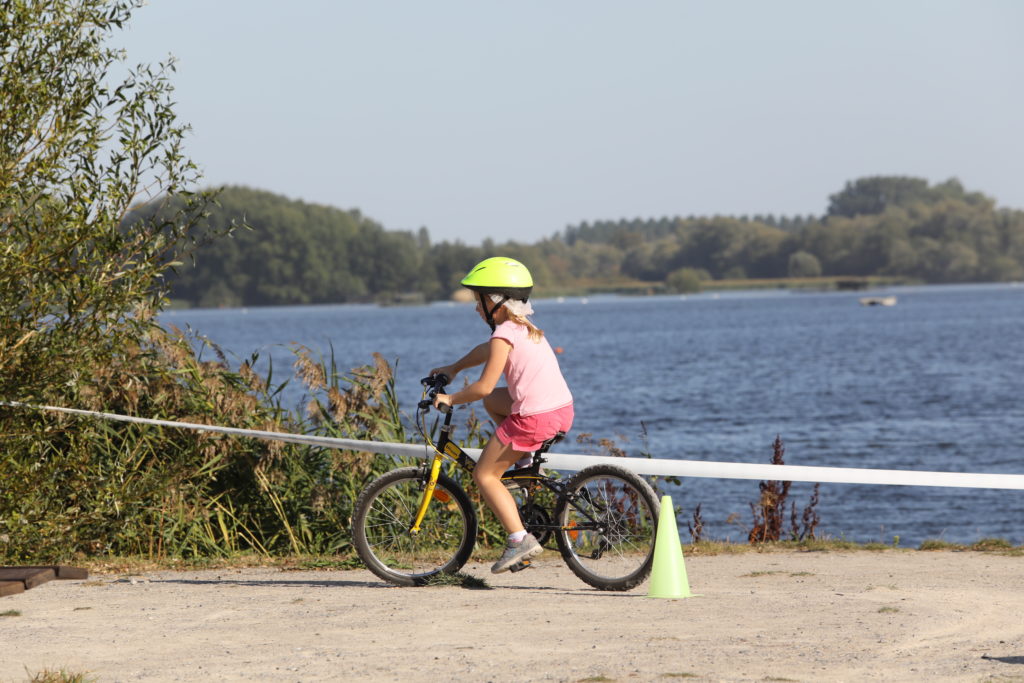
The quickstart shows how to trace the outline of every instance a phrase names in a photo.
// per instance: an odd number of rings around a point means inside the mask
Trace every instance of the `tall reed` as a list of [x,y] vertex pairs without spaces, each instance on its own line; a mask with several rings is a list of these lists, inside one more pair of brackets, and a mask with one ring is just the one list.
[[[329,554],[349,551],[352,503],[365,481],[395,464],[367,453],[348,452],[172,428],[124,423],[7,408],[0,417],[5,449],[0,468],[0,560],[8,562],[58,562],[81,556],[140,555],[154,558],[223,556],[241,552],[268,554]],[[58,402],[94,410],[154,418],[264,430],[404,442],[405,430],[394,392],[394,379],[390,365],[377,355],[371,365],[340,373],[333,359],[318,363],[301,347],[294,349],[299,372],[313,398],[306,416],[282,407],[281,389],[253,371],[260,358],[255,354],[233,372],[217,347],[195,335],[153,326],[142,343],[122,350],[113,361],[70,387]]]

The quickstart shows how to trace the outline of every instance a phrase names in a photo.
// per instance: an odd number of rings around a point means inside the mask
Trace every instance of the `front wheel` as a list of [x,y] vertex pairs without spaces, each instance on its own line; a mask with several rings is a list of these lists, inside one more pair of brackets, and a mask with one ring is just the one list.
[[410,531],[424,491],[427,478],[420,467],[408,467],[391,471],[370,483],[357,498],[353,520],[353,542],[360,558],[371,572],[383,579],[399,585],[412,586],[425,585],[431,576],[441,573],[455,573],[468,561],[474,546],[477,530],[477,518],[471,502],[462,488],[445,474],[439,475],[433,497],[417,534]]
[[635,473],[615,465],[594,465],[580,471],[566,483],[566,496],[561,498],[555,512],[555,518],[560,528],[555,537],[564,560],[571,570],[585,583],[602,590],[628,590],[642,583],[651,571],[660,504],[649,484]]

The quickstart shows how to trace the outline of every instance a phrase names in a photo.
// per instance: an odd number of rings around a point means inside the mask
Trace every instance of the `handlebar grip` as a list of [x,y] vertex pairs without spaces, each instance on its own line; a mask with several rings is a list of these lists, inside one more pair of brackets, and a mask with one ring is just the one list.
[[[428,411],[433,405],[433,399],[424,399],[418,402],[418,408],[423,411]],[[445,404],[441,404],[438,408],[439,412],[446,414],[451,412],[452,406]]]

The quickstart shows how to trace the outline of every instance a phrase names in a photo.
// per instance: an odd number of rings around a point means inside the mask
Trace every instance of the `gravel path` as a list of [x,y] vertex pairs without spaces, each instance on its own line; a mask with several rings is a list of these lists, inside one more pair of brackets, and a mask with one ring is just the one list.
[[343,680],[404,681],[607,681],[692,679],[722,681],[975,681],[1024,679],[1024,558],[975,552],[861,551],[749,553],[686,558],[690,586],[700,596],[684,600],[649,599],[646,584],[629,593],[604,593],[589,588],[570,573],[552,551],[544,554],[531,570],[492,577],[483,564],[468,564],[466,572],[487,580],[490,589],[389,587],[365,571],[289,571],[277,569],[238,569],[147,573],[139,576],[93,575],[88,581],[54,581],[0,601],[0,621],[0,681],[23,681],[43,669],[85,673],[98,681],[312,681]]

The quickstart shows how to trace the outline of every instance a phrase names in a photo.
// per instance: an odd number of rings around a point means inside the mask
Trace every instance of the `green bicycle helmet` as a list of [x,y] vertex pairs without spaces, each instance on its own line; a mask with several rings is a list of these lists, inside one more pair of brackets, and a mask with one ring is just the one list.
[[[493,314],[509,299],[526,302],[532,290],[533,282],[530,272],[521,262],[505,257],[492,257],[478,263],[460,282],[463,286],[477,293],[487,321],[493,332],[495,325]],[[492,302],[493,306],[488,305],[491,293],[501,296],[500,301]]]

